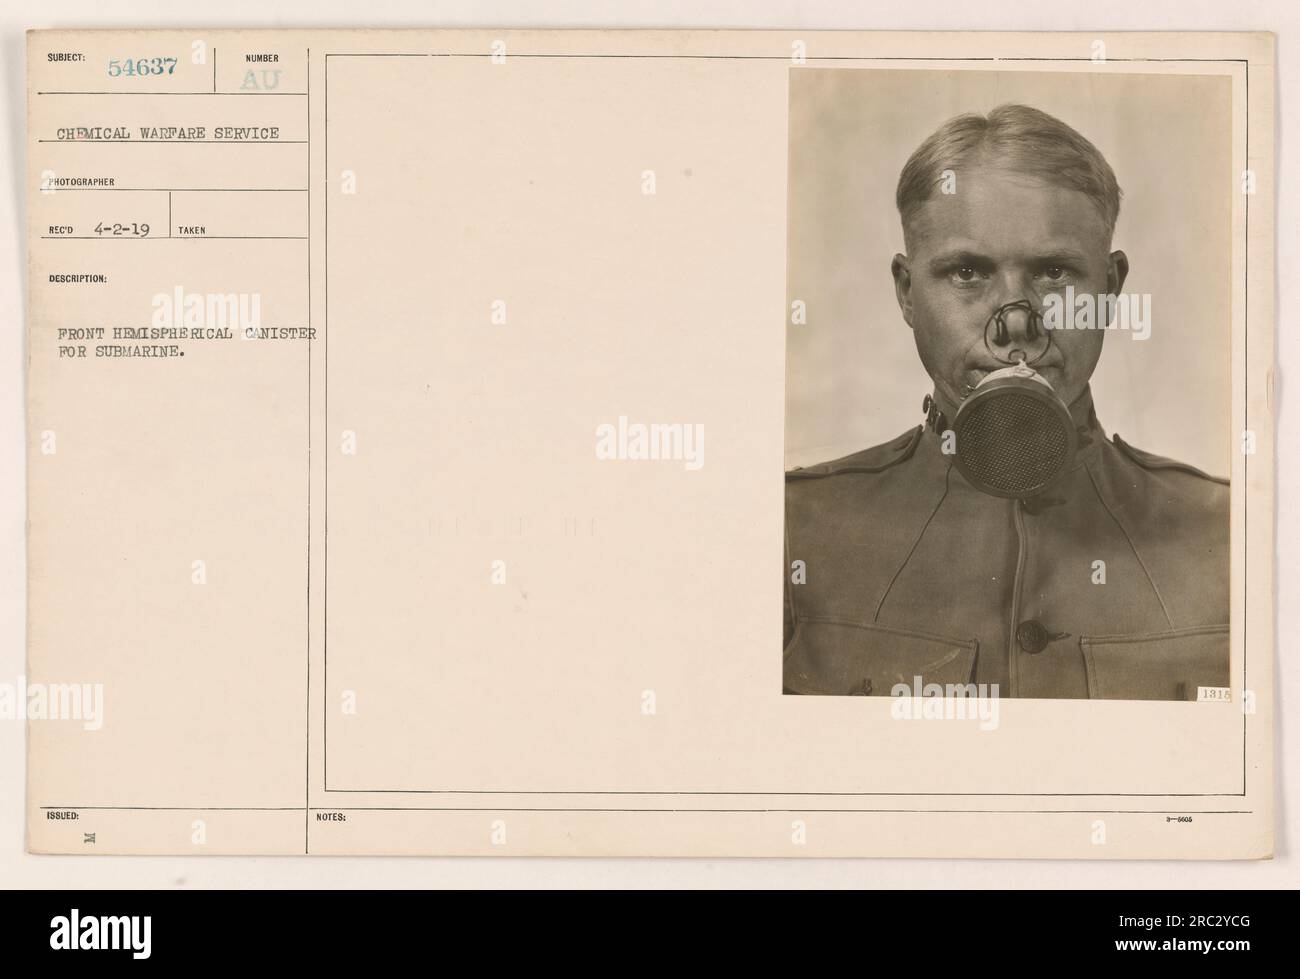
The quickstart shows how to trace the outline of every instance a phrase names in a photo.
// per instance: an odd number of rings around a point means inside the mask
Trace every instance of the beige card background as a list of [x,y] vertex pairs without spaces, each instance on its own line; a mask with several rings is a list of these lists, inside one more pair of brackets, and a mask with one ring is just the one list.
[[[1257,714],[1222,705],[1005,701],[996,732],[965,722],[894,722],[887,701],[781,698],[777,620],[784,393],[788,34],[508,34],[505,65],[485,57],[500,32],[207,34],[227,60],[148,85],[214,86],[168,114],[244,124],[259,96],[220,98],[240,85],[239,53],[280,51],[288,94],[271,107],[286,144],[274,147],[81,145],[37,142],[102,110],[82,96],[31,96],[29,436],[58,431],[57,455],[30,454],[30,680],[105,683],[107,724],[94,733],[68,722],[31,724],[28,814],[32,850],[81,853],[93,827],[99,852],[1258,857],[1272,853],[1272,429],[1266,382],[1272,365],[1272,47],[1268,37],[1113,35],[1101,73],[1188,71],[1149,59],[1183,57],[1230,81],[1235,109],[1232,173],[1245,169],[1246,66],[1250,62],[1250,149],[1261,187],[1251,200],[1249,268],[1244,199],[1234,193],[1233,414],[1259,433],[1258,455],[1233,458],[1235,568],[1254,584],[1234,589],[1234,692],[1255,691]],[[314,343],[212,343],[173,361],[59,362],[51,335],[58,325],[145,322],[151,295],[180,284],[190,291],[262,292],[264,323],[316,327]],[[41,229],[86,218],[87,205],[34,189],[48,167],[65,173],[119,173],[128,186],[178,189],[237,179],[282,189],[246,211],[180,199],[195,212],[278,238],[49,242]],[[807,34],[810,65],[864,68],[944,57],[1088,58],[1090,37]],[[148,46],[187,51],[195,32],[170,35],[32,35],[31,91],[87,91],[110,52]],[[619,419],[704,424],[706,465],[597,461],[595,427]],[[87,294],[46,284],[49,272],[108,270],[110,287]],[[43,60],[49,50],[93,52],[83,74]],[[193,560],[206,561],[208,584],[191,584]],[[1245,348],[1245,277],[1250,276],[1250,345]],[[158,208],[155,192],[117,208]],[[50,809],[77,811],[78,821],[48,820]],[[645,170],[656,172],[656,194],[641,193]],[[137,108],[112,109],[137,126]]]

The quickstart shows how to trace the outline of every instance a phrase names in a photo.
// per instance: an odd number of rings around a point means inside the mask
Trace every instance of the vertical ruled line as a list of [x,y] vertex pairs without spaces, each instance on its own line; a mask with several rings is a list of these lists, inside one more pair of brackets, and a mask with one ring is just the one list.
[[312,492],[312,361],[313,341],[310,332],[312,325],[312,292],[311,179],[311,116],[312,110],[310,94],[311,76],[310,47],[307,51],[307,186],[309,190],[307,196],[307,322],[309,330],[307,368],[307,530],[306,543],[307,567],[305,596],[306,614],[306,676],[305,711],[304,854],[310,854],[310,797],[311,659],[311,545],[312,523],[311,512]]

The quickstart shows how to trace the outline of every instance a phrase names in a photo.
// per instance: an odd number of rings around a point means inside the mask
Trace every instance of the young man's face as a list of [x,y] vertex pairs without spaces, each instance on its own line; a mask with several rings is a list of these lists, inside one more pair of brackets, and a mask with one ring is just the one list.
[[[1004,366],[991,356],[984,340],[985,327],[993,311],[1004,304],[1027,298],[1041,313],[1045,296],[1072,286],[1076,295],[1119,293],[1128,269],[1123,252],[1109,252],[1110,237],[1098,207],[1086,195],[988,165],[959,170],[954,194],[936,193],[915,212],[906,230],[908,255],[896,255],[891,265],[903,318],[912,327],[920,357],[947,409],[952,411],[987,373]],[[1066,404],[1072,404],[1083,392],[1100,355],[1104,330],[1053,330],[1051,348],[1034,366]],[[998,350],[1005,359],[1022,344],[1036,351],[1043,345],[1024,342],[1022,333],[1014,332],[1007,347]],[[1013,330],[1021,330],[1023,317],[1017,317]]]

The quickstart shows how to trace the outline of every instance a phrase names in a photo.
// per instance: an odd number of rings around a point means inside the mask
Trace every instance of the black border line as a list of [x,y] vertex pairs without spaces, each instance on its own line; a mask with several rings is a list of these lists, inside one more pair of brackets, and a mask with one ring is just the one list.
[[[1245,230],[1243,265],[1243,433],[1249,430],[1249,344],[1248,321],[1249,277],[1249,206],[1250,194],[1244,194]],[[1246,683],[1248,652],[1247,632],[1249,621],[1247,606],[1249,594],[1247,579],[1249,570],[1248,547],[1249,480],[1248,476],[1249,454],[1243,452],[1243,540],[1242,597],[1243,673],[1242,693],[1243,699],[1248,689]],[[1244,169],[1251,170],[1249,147],[1249,61],[1245,60],[1245,91],[1246,109],[1245,126]],[[1248,763],[1247,754],[1247,713],[1242,709],[1242,797],[1246,795]]]
[[309,46],[306,53],[307,174],[307,323],[309,330],[307,346],[307,438],[306,511],[307,515],[305,605],[306,635],[306,650],[304,784],[304,854],[310,854],[311,750],[311,611],[312,580],[311,571],[312,519],[311,514],[312,490],[312,420],[313,408],[312,385],[313,364],[312,305],[313,296],[312,281],[311,198],[311,120],[312,110],[310,97],[311,75],[311,59]]
[[[1243,753],[1242,792],[1238,793],[958,793],[916,792],[801,793],[781,792],[669,792],[549,790],[530,790],[336,789],[328,788],[328,451],[325,455],[323,603],[325,612],[322,640],[324,665],[323,715],[325,726],[322,748],[324,761],[322,791],[328,793],[514,795],[657,795],[676,796],[773,795],[942,797],[947,796],[1038,797],[1154,797],[1159,798],[1242,797],[1246,795],[1247,736],[1248,715],[1243,711]],[[491,53],[380,53],[326,52],[325,58],[324,127],[326,169],[325,186],[325,382],[324,387],[326,428],[328,432],[328,275],[329,211],[328,70],[330,57],[491,58]],[[1035,62],[1092,62],[1092,58],[977,57],[870,56],[811,57],[803,67],[816,67],[812,62],[839,61],[870,62],[874,61]],[[790,61],[790,55],[779,55],[511,54],[510,58],[567,59],[641,59]],[[1107,62],[1132,63],[1204,63],[1245,65],[1245,165],[1249,170],[1249,58],[1106,58]],[[1243,264],[1243,332],[1247,345],[1243,360],[1243,373],[1248,386],[1249,194],[1246,196],[1245,221],[1246,251]],[[1245,523],[1249,499],[1248,491],[1243,502],[1243,561],[1248,564],[1248,536]],[[631,810],[595,808],[557,811],[626,811],[705,812],[697,809]],[[1243,695],[1245,691],[1245,665],[1247,656],[1245,603],[1243,599]],[[435,811],[504,811],[495,806],[466,809],[459,808]],[[1248,387],[1244,385],[1244,414],[1248,425]],[[742,812],[795,811],[784,810],[743,809],[718,811]],[[1055,811],[1018,809],[1010,813],[1049,813]],[[869,812],[882,810],[847,809],[823,811]],[[943,811],[926,809],[897,811],[925,813]],[[991,810],[958,810],[967,813],[987,812]]]
[[631,807],[608,808],[574,807],[401,807],[371,806],[367,807],[346,807],[316,810],[322,812],[363,812],[380,811],[405,812],[410,811],[433,812],[571,812],[666,813],[682,814],[701,813],[772,813],[795,814],[807,813],[938,814],[1036,814],[1110,815],[1117,814],[1186,815],[1232,815],[1253,814],[1254,810],[1135,810],[1113,809],[1106,810],[1082,809],[1029,810],[1021,809],[925,809],[903,808],[709,808]]

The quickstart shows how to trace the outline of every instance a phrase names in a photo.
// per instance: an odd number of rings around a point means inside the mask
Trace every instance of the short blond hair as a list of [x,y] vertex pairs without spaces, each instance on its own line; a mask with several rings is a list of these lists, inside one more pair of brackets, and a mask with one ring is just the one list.
[[916,210],[930,199],[945,170],[958,171],[967,164],[986,161],[1006,170],[1035,177],[1053,185],[1083,193],[1096,205],[1106,223],[1107,235],[1112,234],[1118,217],[1122,192],[1110,166],[1094,145],[1070,126],[1046,112],[1021,104],[1003,104],[987,114],[967,113],[950,119],[922,142],[904,165],[897,188],[896,202],[905,231]]

